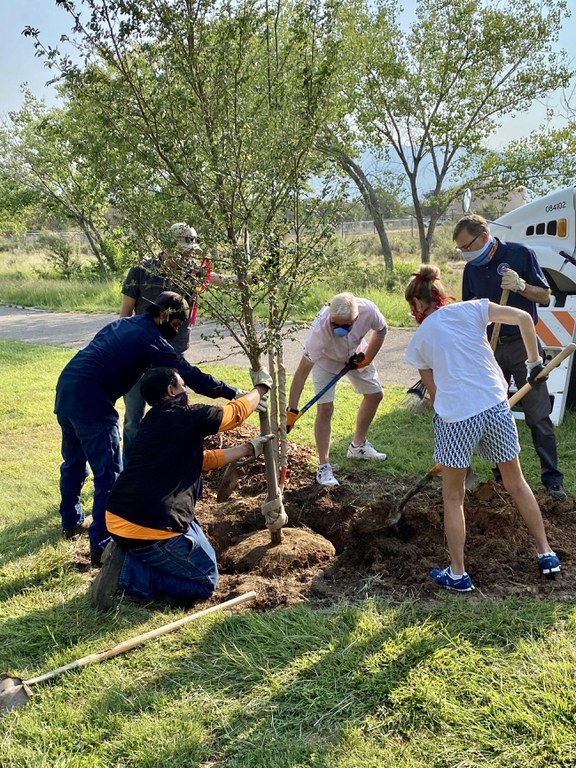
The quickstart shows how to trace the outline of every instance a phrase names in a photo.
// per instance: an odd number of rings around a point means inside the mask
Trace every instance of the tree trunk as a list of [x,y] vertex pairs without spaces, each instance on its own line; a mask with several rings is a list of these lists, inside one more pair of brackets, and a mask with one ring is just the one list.
[[388,270],[393,271],[394,267],[393,257],[384,222],[384,217],[380,208],[376,192],[360,166],[348,155],[340,149],[326,146],[321,150],[335,158],[338,163],[355,184],[372,219],[379,238],[385,265]]

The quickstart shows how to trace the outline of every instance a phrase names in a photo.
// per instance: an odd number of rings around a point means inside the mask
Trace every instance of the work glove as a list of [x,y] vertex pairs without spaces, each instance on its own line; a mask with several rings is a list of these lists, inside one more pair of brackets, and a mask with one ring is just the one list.
[[264,435],[261,435],[254,439],[249,441],[253,447],[254,451],[254,456],[259,457],[263,453],[265,445],[274,438],[274,434],[268,434]]
[[268,391],[272,387],[273,383],[272,378],[267,370],[262,368],[257,371],[250,369],[249,371],[254,387],[261,385],[267,387]]
[[[254,412],[261,413],[266,412],[268,407],[268,395],[266,394],[261,397],[260,401],[256,407],[255,406]],[[237,399],[249,393],[246,390],[237,389],[234,399]]]
[[502,276],[501,288],[504,289],[515,292],[524,291],[526,287],[526,281],[520,277],[518,273],[511,269],[507,269]]
[[286,410],[286,432],[289,433],[293,427],[300,415],[300,411],[298,409],[288,408]]
[[363,352],[352,355],[347,362],[351,369],[357,369],[365,367],[369,365],[372,361],[368,358],[367,358]]
[[259,413],[263,413],[267,411],[268,405],[268,394],[264,394],[261,398],[259,404],[255,407],[255,412]]
[[527,382],[533,387],[537,387],[542,385],[547,380],[548,376],[545,376],[538,379],[536,378],[544,368],[543,360],[540,356],[537,360],[530,362],[526,360]]

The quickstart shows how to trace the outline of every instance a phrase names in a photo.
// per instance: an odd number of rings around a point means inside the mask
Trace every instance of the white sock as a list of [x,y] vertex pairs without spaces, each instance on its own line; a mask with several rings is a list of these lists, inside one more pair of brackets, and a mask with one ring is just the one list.
[[449,566],[448,571],[449,571],[449,575],[456,579],[460,578],[465,575],[466,575],[466,571],[465,571],[461,574],[457,574],[452,570],[451,566]]
[[538,558],[541,559],[546,556],[556,556],[556,553],[553,551],[549,551],[541,554],[538,554]]

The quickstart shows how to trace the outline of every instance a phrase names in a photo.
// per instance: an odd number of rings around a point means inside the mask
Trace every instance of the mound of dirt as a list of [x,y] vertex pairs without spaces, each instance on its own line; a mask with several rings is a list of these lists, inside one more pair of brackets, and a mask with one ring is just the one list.
[[[370,593],[399,598],[409,597],[432,598],[439,590],[427,574],[432,567],[444,567],[449,561],[443,533],[443,511],[439,480],[434,481],[408,503],[397,525],[390,525],[399,501],[418,478],[368,481],[364,471],[360,477],[340,472],[341,486],[326,489],[315,484],[313,450],[291,443],[284,504],[289,520],[282,545],[272,548],[260,509],[266,491],[263,462],[255,462],[239,470],[240,480],[228,502],[216,504],[216,495],[224,469],[206,475],[203,500],[198,506],[198,518],[218,553],[221,577],[215,598],[222,601],[240,592],[255,589],[259,599],[250,605],[262,609],[304,601],[323,602]],[[562,574],[555,580],[543,579],[538,572],[534,545],[521,517],[502,486],[487,482],[466,495],[467,567],[477,588],[473,596],[496,597],[523,595],[561,598],[574,596],[572,586],[576,570],[576,514],[572,498],[562,503],[537,493],[549,540],[562,562]],[[253,435],[249,426],[235,436],[239,443]]]

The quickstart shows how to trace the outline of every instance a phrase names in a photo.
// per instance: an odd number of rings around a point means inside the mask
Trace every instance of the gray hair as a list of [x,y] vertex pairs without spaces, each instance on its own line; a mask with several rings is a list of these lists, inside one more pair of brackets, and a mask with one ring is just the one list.
[[351,293],[345,292],[335,295],[330,303],[329,308],[330,316],[338,318],[349,318],[353,321],[358,315],[358,305],[356,297]]
[[485,233],[491,234],[487,220],[482,216],[475,214],[470,214],[461,218],[456,224],[453,231],[453,241],[464,231],[466,231],[473,237],[478,237]]

